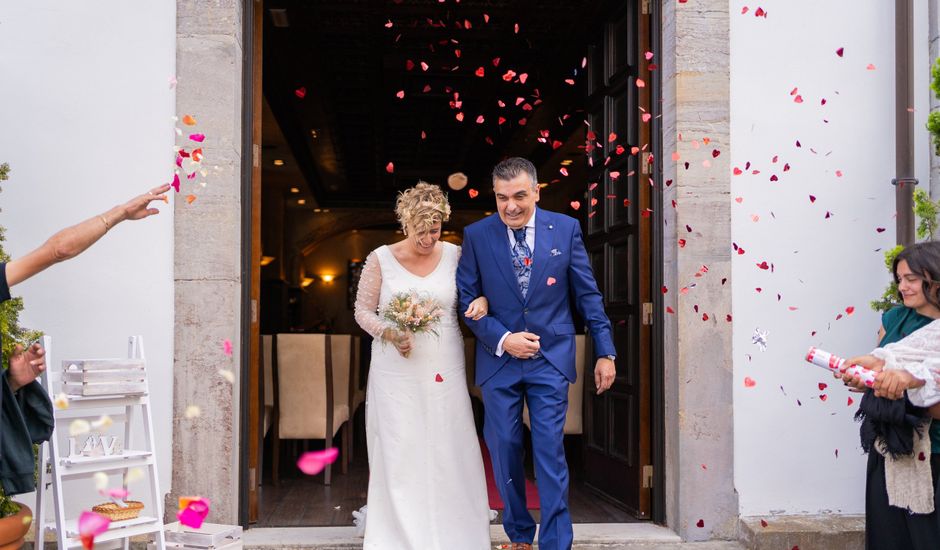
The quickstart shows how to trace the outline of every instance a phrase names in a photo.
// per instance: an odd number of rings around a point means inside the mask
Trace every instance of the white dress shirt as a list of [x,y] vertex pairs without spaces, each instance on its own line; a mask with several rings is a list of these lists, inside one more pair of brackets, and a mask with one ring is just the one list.
[[[535,244],[535,218],[537,209],[534,209],[532,214],[525,225],[526,229],[525,241],[534,256]],[[516,242],[515,236],[512,228],[506,225],[511,255],[514,254],[514,249]],[[504,352],[503,347],[504,340],[512,333],[507,331],[501,338],[497,346],[495,355],[500,358]]]

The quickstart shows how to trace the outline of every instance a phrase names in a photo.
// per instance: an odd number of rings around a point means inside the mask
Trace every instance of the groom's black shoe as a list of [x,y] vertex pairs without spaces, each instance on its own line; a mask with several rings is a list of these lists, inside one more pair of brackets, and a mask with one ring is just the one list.
[[515,542],[511,544],[511,550],[532,550],[532,545],[528,543],[519,543]]

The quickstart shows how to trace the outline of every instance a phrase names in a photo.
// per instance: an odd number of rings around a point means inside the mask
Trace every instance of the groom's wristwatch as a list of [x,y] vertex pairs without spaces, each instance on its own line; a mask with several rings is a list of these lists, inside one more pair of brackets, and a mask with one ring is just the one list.
[[612,362],[615,362],[616,358],[616,356],[614,355],[605,355],[607,356],[603,356]]

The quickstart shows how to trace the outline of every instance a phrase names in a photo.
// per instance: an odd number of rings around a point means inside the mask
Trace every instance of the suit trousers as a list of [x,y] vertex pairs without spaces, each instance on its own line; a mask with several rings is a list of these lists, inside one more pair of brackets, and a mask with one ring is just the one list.
[[538,538],[540,550],[566,550],[572,548],[573,534],[568,504],[569,473],[564,451],[563,432],[568,404],[569,381],[543,357],[531,359],[511,358],[492,376],[482,386],[485,410],[484,436],[493,461],[495,483],[505,505],[503,520],[504,529],[512,542],[532,543],[536,532],[536,525],[526,506],[523,458],[523,433],[522,411],[524,402],[528,405],[532,435],[532,443],[540,501],[541,521]]

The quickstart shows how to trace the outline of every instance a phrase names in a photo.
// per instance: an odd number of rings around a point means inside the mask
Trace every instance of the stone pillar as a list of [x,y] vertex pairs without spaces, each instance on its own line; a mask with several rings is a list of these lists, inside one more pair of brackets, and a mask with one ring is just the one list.
[[[177,115],[191,114],[198,121],[197,131],[205,134],[204,163],[209,170],[206,187],[196,191],[198,199],[190,205],[178,195],[175,202],[175,327],[173,449],[172,489],[167,501],[167,516],[175,516],[178,495],[200,495],[212,499],[210,522],[235,524],[238,516],[239,415],[238,394],[241,291],[241,268],[242,56],[242,2],[238,0],[177,0]],[[189,405],[198,405],[202,412],[199,418],[185,419],[184,412]],[[223,341],[229,339],[235,346],[231,358],[223,353]],[[219,374],[219,368],[233,371],[236,383],[232,384]]]
[[[738,505],[733,483],[732,324],[725,319],[731,310],[730,110],[729,5],[726,0],[699,0],[687,3],[663,0],[663,130],[664,198],[664,282],[668,289],[666,302],[676,313],[665,313],[666,436],[666,474],[667,524],[686,540],[729,539],[737,536]],[[679,152],[679,161],[672,161],[673,152]],[[685,239],[685,247],[679,248],[678,239]],[[696,286],[680,293],[694,281]],[[721,152],[714,159],[712,150]]]

